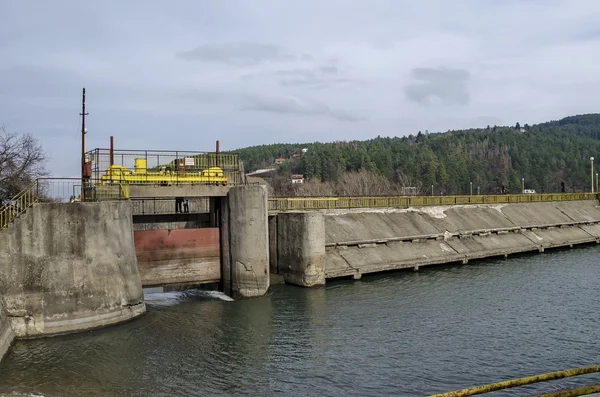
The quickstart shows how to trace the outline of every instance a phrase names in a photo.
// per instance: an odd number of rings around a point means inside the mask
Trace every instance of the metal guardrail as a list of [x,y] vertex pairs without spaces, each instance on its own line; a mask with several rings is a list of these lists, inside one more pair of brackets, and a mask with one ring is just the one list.
[[[53,202],[57,203],[64,202],[76,202],[81,200],[81,178],[39,178],[11,199],[7,204],[0,208],[0,229],[4,229],[18,217],[25,212],[36,203],[45,202],[49,203]],[[128,186],[117,184],[102,186],[96,180],[89,180],[85,186],[85,201],[90,201],[124,199],[129,198]]]
[[221,169],[229,185],[243,184],[243,166],[238,154],[232,153],[201,152],[191,151],[132,150],[115,150],[96,148],[86,153],[86,171],[91,178],[97,180],[107,176],[111,165],[115,165],[136,173],[136,184],[155,184],[156,180],[152,175],[161,172],[171,174],[176,177],[181,176],[174,184],[205,183],[210,183],[210,181],[191,181],[189,177],[195,174],[206,172],[211,168],[216,167]]
[[[489,384],[446,393],[431,395],[428,397],[465,397],[492,392],[500,390],[542,382],[587,374],[600,372],[600,365],[591,366],[571,369],[532,376],[506,381]],[[586,395],[600,391],[600,385],[594,385],[571,390],[548,393],[538,397],[572,397]]]
[[0,208],[0,229],[4,229],[17,217],[38,201],[37,190],[37,182],[23,190],[9,201],[9,203]]
[[370,208],[404,208],[418,206],[458,205],[471,204],[488,204],[511,203],[563,201],[586,200],[592,200],[597,198],[596,193],[557,193],[555,194],[522,194],[455,196],[403,196],[359,197],[301,197],[269,198],[268,203],[269,211],[310,210],[335,209]]

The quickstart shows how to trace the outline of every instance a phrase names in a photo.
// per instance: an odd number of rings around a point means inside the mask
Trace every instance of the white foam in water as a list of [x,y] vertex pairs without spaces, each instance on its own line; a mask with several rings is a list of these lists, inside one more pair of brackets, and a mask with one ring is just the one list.
[[151,306],[173,306],[185,301],[194,300],[198,298],[202,298],[217,299],[225,301],[233,301],[235,300],[219,291],[189,290],[184,291],[170,292],[161,292],[145,293],[144,298],[146,303]]
[[154,306],[172,306],[177,304],[183,301],[184,296],[184,292],[160,292],[154,293],[144,294],[144,299],[147,304]]
[[219,299],[225,301],[234,301],[234,299],[219,291],[197,291],[200,292],[200,295],[204,295],[212,298]]

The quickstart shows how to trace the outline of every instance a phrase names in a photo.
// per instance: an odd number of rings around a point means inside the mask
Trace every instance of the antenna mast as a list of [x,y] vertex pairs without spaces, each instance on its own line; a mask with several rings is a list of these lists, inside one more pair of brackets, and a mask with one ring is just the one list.
[[82,117],[82,122],[81,131],[82,137],[81,172],[81,202],[85,201],[85,182],[86,176],[85,167],[86,163],[85,158],[85,136],[87,132],[85,125],[85,117],[90,113],[86,113],[85,106],[85,101],[86,91],[83,87],[82,96],[82,111],[80,114]]

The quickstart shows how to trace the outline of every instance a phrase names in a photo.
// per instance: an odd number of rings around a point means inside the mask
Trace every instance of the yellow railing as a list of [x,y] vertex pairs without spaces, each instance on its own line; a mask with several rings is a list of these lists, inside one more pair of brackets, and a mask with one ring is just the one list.
[[[577,368],[521,378],[512,380],[489,384],[440,394],[432,395],[428,397],[465,397],[492,392],[500,390],[542,382],[587,374],[600,372],[600,364],[592,366]],[[600,391],[600,385],[580,387],[576,389],[545,394],[538,397],[572,397],[592,394]]]
[[38,197],[37,193],[38,185],[37,180],[35,183],[23,190],[9,201],[9,203],[0,209],[0,229],[4,229],[16,218],[38,201]]
[[[43,202],[63,202],[71,200],[76,201],[81,201],[81,178],[39,178],[28,187],[11,199],[8,204],[0,208],[0,229],[4,229],[13,221],[36,203]],[[114,184],[102,186],[96,181],[90,180],[85,183],[84,196],[85,201],[111,200],[129,199],[129,186],[124,184]]]
[[596,193],[558,193],[554,194],[522,194],[455,196],[393,196],[371,197],[303,197],[269,198],[269,211],[310,210],[333,209],[369,208],[403,208],[417,206],[455,205],[470,204],[485,204],[508,203],[564,201],[583,200],[592,200],[597,198]]

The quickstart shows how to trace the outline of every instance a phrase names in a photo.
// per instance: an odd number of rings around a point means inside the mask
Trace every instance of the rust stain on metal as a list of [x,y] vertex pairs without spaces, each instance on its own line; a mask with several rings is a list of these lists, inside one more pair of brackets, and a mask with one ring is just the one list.
[[220,251],[219,228],[200,228],[194,229],[154,230],[134,232],[134,241],[138,262],[147,262],[176,259],[206,258],[219,257]]

